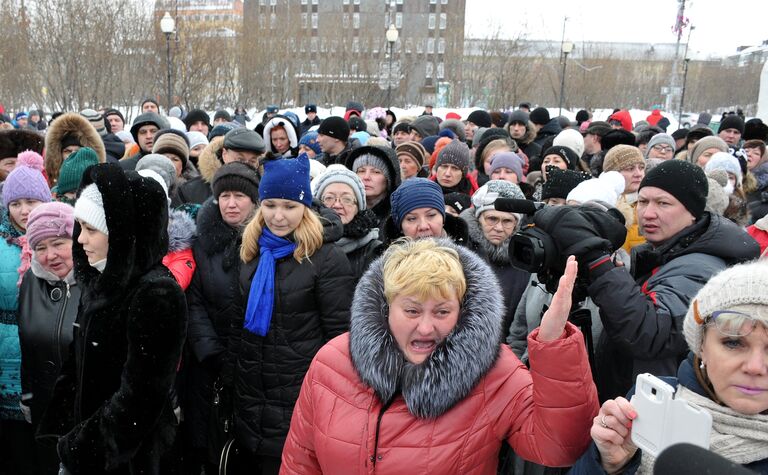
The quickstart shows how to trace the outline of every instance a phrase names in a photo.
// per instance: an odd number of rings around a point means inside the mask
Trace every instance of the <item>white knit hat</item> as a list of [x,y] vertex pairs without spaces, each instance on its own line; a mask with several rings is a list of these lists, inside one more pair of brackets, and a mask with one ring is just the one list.
[[705,172],[721,169],[734,175],[739,186],[742,184],[742,171],[738,159],[729,153],[725,152],[717,152],[712,155],[710,159],[705,166]]
[[553,141],[553,146],[565,146],[576,152],[577,156],[581,157],[585,150],[585,146],[583,137],[577,129],[568,128],[557,134]]
[[619,172],[615,171],[604,172],[597,178],[584,181],[578,184],[567,196],[567,200],[572,200],[583,204],[589,201],[601,201],[613,207],[616,207],[618,199],[625,189],[625,179]]
[[507,198],[525,200],[525,196],[518,185],[504,180],[490,180],[476,191],[472,196],[472,203],[475,210],[475,216],[478,217],[485,211],[495,209],[494,204],[497,198]]
[[[768,326],[768,314],[765,310],[768,304],[768,262],[762,260],[735,266],[727,269],[711,278],[699,291],[692,301],[685,318],[683,332],[690,349],[699,356],[703,339],[703,323],[714,312],[720,310],[727,310],[737,306],[754,306],[756,311],[763,306],[763,311],[750,312],[753,317],[765,319],[762,323]],[[702,320],[697,321],[694,308]]]
[[354,173],[344,166],[339,164],[333,164],[311,181],[312,195],[320,199],[324,191],[327,186],[333,183],[343,183],[347,185],[352,189],[358,204],[358,211],[366,209],[366,198],[364,186],[360,178]]
[[109,231],[107,226],[102,195],[95,184],[90,184],[84,188],[75,204],[74,218],[83,221],[104,234],[109,236]]

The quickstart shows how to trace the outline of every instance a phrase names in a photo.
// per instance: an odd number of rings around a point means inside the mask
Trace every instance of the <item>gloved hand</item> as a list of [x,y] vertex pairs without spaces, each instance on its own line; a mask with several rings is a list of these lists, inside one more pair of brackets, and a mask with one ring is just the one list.
[[[591,261],[597,256],[610,254],[612,247],[611,241],[602,237],[593,224],[592,220],[583,212],[584,208],[568,206],[545,207],[534,214],[533,224],[551,236],[560,254],[563,259],[570,255],[575,255],[581,264]],[[593,219],[599,223],[599,219]]]

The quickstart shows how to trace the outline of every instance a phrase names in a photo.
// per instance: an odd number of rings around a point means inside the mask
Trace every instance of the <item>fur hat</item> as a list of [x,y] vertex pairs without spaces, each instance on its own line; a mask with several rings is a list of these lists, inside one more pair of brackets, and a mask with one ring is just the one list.
[[231,162],[220,167],[215,174],[212,181],[212,187],[214,199],[218,199],[221,194],[227,191],[235,191],[243,193],[250,198],[253,203],[258,203],[260,194],[260,185],[257,172],[252,166],[242,162]]
[[354,173],[341,164],[332,164],[326,170],[313,180],[311,184],[313,196],[321,198],[324,191],[330,184],[337,183],[342,183],[348,185],[352,190],[358,205],[358,211],[366,210],[366,205],[365,188],[360,178]]
[[526,199],[519,186],[510,182],[502,180],[490,180],[476,191],[471,198],[474,209],[475,216],[478,217],[485,211],[494,209],[494,203],[497,198],[509,198],[522,200]]
[[647,173],[640,184],[639,189],[649,186],[655,187],[665,191],[673,196],[685,206],[695,219],[699,219],[703,214],[708,193],[708,180],[702,168],[682,160],[666,160]]
[[312,194],[309,174],[310,166],[305,154],[293,159],[279,159],[267,160],[264,164],[264,170],[259,187],[259,199],[262,201],[266,199],[285,199],[295,201],[309,207],[312,202]]
[[691,351],[699,357],[701,353],[701,347],[704,337],[704,326],[713,312],[731,309],[746,313],[764,325],[768,327],[768,294],[765,290],[768,286],[768,262],[761,260],[749,263],[736,265],[724,270],[710,279],[699,291],[693,299],[685,317],[683,331],[687,343]]
[[642,152],[637,147],[623,144],[619,144],[611,148],[606,154],[603,163],[603,172],[614,171],[620,171],[626,168],[634,166],[638,164],[644,164],[645,162]]
[[453,140],[438,153],[436,164],[438,167],[444,164],[450,164],[456,166],[461,170],[462,174],[466,175],[468,171],[470,162],[470,152],[465,144],[457,140]]
[[61,237],[72,238],[74,223],[74,208],[64,203],[56,202],[50,202],[39,205],[29,213],[25,235],[32,251],[43,240],[54,237]]
[[51,201],[51,193],[46,180],[42,173],[43,165],[43,160],[41,156],[35,152],[27,151],[19,154],[16,168],[10,172],[4,183],[2,191],[3,202],[6,207],[14,201],[21,199],[30,199],[45,202]]
[[186,168],[190,150],[189,141],[185,133],[172,129],[165,129],[157,132],[155,136],[152,150],[152,154],[158,154],[171,153],[179,157],[182,161],[182,169]]
[[395,225],[400,229],[402,221],[409,212],[419,208],[432,208],[437,210],[445,217],[445,203],[443,194],[439,185],[435,182],[425,178],[414,177],[405,181],[391,194],[391,216]]
[[13,129],[9,130],[4,130],[0,131],[0,160],[7,158],[15,158],[22,152],[26,150],[31,150],[39,154],[43,154],[44,144],[44,136],[37,132],[31,130],[19,129]]
[[74,217],[79,220],[83,221],[104,234],[109,236],[109,230],[106,221],[106,217],[102,195],[95,183],[91,183],[82,190],[75,204],[74,211]]
[[566,146],[575,152],[579,158],[583,155],[585,147],[583,136],[575,129],[569,128],[562,131],[555,136],[553,143],[554,146]]
[[69,156],[61,166],[58,183],[54,188],[54,192],[60,196],[66,193],[76,191],[79,187],[85,170],[91,166],[98,164],[98,157],[94,151],[88,147],[83,147],[78,150]]

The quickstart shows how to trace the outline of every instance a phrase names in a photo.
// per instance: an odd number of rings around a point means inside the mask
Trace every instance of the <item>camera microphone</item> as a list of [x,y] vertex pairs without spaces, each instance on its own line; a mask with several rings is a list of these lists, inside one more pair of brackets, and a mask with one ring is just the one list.
[[542,202],[532,201],[524,199],[502,198],[497,198],[494,202],[494,208],[499,211],[506,212],[520,213],[528,215],[532,215],[537,211],[546,206],[546,204]]

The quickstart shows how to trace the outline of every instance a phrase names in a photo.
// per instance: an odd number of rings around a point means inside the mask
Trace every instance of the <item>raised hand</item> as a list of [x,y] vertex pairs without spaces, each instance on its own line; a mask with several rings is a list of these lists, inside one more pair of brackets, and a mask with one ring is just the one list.
[[608,474],[619,472],[631,459],[637,450],[631,439],[631,433],[632,421],[637,417],[637,413],[629,402],[623,396],[612,400],[605,401],[598,414],[594,419],[590,433],[600,453],[602,465]]
[[548,309],[543,316],[537,338],[538,341],[550,341],[560,338],[563,334],[565,325],[568,319],[572,303],[572,294],[578,270],[578,265],[575,256],[569,256],[566,265],[564,274],[560,278],[557,290]]

